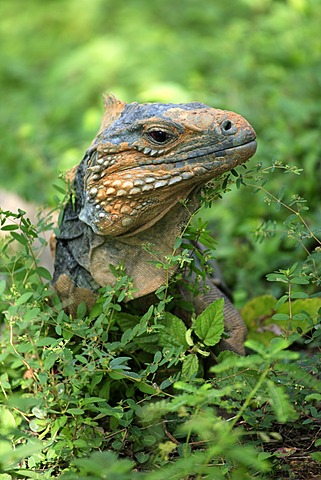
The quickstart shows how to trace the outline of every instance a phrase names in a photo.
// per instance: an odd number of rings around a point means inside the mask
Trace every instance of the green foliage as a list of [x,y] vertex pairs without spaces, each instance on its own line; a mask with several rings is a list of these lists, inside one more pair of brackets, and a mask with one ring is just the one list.
[[224,299],[223,298],[214,302],[210,305],[195,319],[194,326],[194,330],[199,339],[203,341],[205,345],[212,346],[216,345],[221,338],[222,334],[224,330],[224,322],[223,311]]
[[[308,298],[300,289],[308,286],[305,275],[296,265],[270,275],[269,280],[283,283],[287,293],[277,302],[270,296],[253,300],[253,304],[244,308],[251,326],[247,347],[250,355],[242,358],[231,352],[222,352],[216,359],[213,349],[223,336],[223,299],[216,301],[194,319],[189,327],[170,310],[173,299],[168,285],[157,292],[158,300],[141,316],[130,312],[121,302],[130,296],[134,285],[121,266],[115,269],[116,284],[101,289],[100,296],[89,317],[80,305],[76,319],[67,317],[49,286],[50,274],[38,265],[31,244],[38,233],[21,212],[14,219],[19,221],[20,230],[11,227],[12,213],[2,212],[1,229],[9,235],[2,252],[3,276],[0,285],[3,325],[1,337],[0,374],[0,468],[5,478],[86,478],[97,479],[106,478],[133,479],[190,478],[191,474],[199,478],[270,478],[280,467],[268,446],[272,440],[280,442],[279,424],[295,429],[315,430],[312,424],[320,420],[321,415],[316,406],[321,385],[317,376],[320,351],[310,356],[289,349],[294,341],[314,347],[320,345],[320,298]],[[202,272],[190,261],[195,249],[192,242],[207,235],[204,223],[200,223],[185,232],[189,241],[178,241],[176,245],[185,247],[175,252],[167,261],[181,266],[188,265],[197,274]],[[260,336],[251,334],[257,325],[257,316],[263,315],[269,328],[272,322],[285,325],[269,343],[260,341]],[[20,249],[10,251],[13,241],[20,245]],[[318,461],[316,450],[309,460]],[[193,292],[199,293],[200,285],[195,285]]]
[[[188,326],[170,310],[178,300],[168,284],[157,291],[157,301],[141,316],[119,304],[132,290],[133,284],[119,266],[116,285],[103,290],[89,317],[81,306],[76,319],[69,318],[52,295],[49,272],[38,264],[38,258],[46,243],[41,233],[51,230],[54,222],[41,220],[36,229],[23,213],[1,215],[1,230],[10,240],[0,244],[0,318],[2,323],[0,367],[0,479],[43,478],[184,479],[310,478],[320,472],[320,326],[321,247],[320,238],[320,43],[321,3],[317,0],[242,0],[238,2],[184,0],[178,5],[170,1],[61,0],[48,2],[15,0],[0,3],[0,64],[2,161],[0,167],[0,184],[38,202],[56,203],[55,195],[65,195],[65,187],[51,187],[59,172],[78,164],[99,127],[102,111],[100,94],[108,89],[127,101],[199,101],[242,113],[258,132],[258,152],[247,168],[236,171],[202,190],[202,204],[213,207],[202,212],[178,242],[166,268],[174,263],[195,273],[194,293],[201,288],[211,269],[203,264],[215,249],[213,231],[219,246],[216,255],[249,328],[248,355],[245,359],[224,351],[216,358],[214,349],[222,335],[222,306],[218,301]],[[199,240],[207,248],[201,255],[190,242]],[[191,256],[196,255],[200,266],[192,265]]]

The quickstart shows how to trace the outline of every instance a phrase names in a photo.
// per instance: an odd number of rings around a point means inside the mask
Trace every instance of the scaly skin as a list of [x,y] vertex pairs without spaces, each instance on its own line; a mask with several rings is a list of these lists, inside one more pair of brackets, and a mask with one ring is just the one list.
[[[162,259],[173,252],[174,242],[182,233],[192,214],[198,207],[196,194],[205,183],[249,159],[256,151],[255,132],[248,122],[238,114],[212,108],[200,103],[180,104],[126,104],[108,95],[105,99],[105,112],[100,130],[77,169],[73,172],[76,200],[66,206],[56,246],[54,285],[66,309],[74,315],[80,301],[85,301],[90,309],[95,301],[98,288],[115,282],[109,266],[123,264],[128,275],[133,278],[135,289],[134,298],[140,298],[153,292],[173,275],[175,269],[165,270],[157,267],[150,260]],[[242,354],[245,328],[241,318],[232,305],[226,299],[225,310],[226,329],[230,334],[230,344],[221,345]],[[211,294],[195,299],[196,311],[200,311],[216,298],[223,295],[209,278]],[[152,252],[146,251],[145,244],[153,245]]]

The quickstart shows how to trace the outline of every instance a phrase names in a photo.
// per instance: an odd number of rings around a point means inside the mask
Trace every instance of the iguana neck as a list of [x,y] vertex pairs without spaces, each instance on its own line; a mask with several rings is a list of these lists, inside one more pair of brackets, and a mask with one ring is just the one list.
[[116,237],[105,237],[101,245],[91,251],[88,268],[96,282],[100,285],[111,284],[116,280],[110,270],[109,264],[116,266],[122,264],[124,269],[133,280],[134,287],[133,298],[141,297],[155,291],[162,285],[166,284],[174,273],[177,267],[170,263],[169,257],[175,253],[174,246],[176,239],[182,235],[191,216],[198,206],[198,201],[194,195],[188,202],[176,203],[159,221],[154,223],[151,227],[135,234]]
[[[156,290],[170,279],[176,270],[175,266],[168,266],[168,257],[174,253],[174,246],[176,239],[182,235],[190,218],[199,205],[198,192],[200,187],[195,187],[187,199],[180,201],[175,196],[166,212],[162,211],[158,218],[151,218],[150,225],[118,236],[101,235],[94,232],[91,227],[78,218],[83,205],[84,185],[84,178],[86,171],[86,157],[69,177],[69,181],[73,182],[75,191],[79,192],[73,204],[71,200],[66,206],[60,232],[57,237],[56,272],[60,270],[60,262],[65,272],[68,268],[70,276],[78,287],[87,288],[97,291],[101,287],[115,282],[115,277],[111,270],[110,265],[116,266],[123,265],[125,272],[133,279],[134,287],[133,298],[141,297]],[[56,274],[54,281],[58,278]]]

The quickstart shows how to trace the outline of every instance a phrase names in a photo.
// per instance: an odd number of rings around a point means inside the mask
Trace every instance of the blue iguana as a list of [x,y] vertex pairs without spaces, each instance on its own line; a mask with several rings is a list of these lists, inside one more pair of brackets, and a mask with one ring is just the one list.
[[[143,104],[133,103],[127,104],[108,94],[105,98],[105,111],[99,132],[86,152],[82,161],[72,172],[70,177],[73,183],[74,197],[65,207],[56,244],[53,284],[67,311],[74,314],[80,302],[85,302],[90,309],[96,301],[98,288],[114,283],[115,278],[110,265],[123,265],[126,272],[133,280],[135,289],[132,297],[142,299],[154,292],[174,274],[175,268],[167,270],[156,267],[153,252],[161,253],[162,258],[172,254],[175,241],[182,233],[192,214],[199,206],[198,191],[210,180],[247,161],[256,151],[256,134],[250,124],[239,114],[212,108],[200,103],[174,104],[149,103]],[[243,354],[243,343],[246,329],[240,315],[212,278],[207,279],[208,292],[200,295],[193,299],[197,315],[216,298],[225,297],[225,328],[229,336],[221,346]],[[144,247],[152,244],[152,252]]]

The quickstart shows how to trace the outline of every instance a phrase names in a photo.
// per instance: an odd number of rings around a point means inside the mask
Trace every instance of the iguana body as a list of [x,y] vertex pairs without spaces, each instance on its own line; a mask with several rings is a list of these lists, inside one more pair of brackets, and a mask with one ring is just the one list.
[[[102,286],[114,283],[115,279],[110,269],[110,264],[116,266],[122,264],[134,283],[134,298],[140,298],[154,292],[172,276],[175,271],[158,268],[153,261],[172,254],[175,240],[181,235],[192,214],[199,205],[195,195],[206,182],[244,162],[254,154],[256,147],[255,132],[246,120],[234,113],[215,109],[199,103],[181,104],[126,104],[109,95],[105,100],[105,112],[100,130],[77,169],[73,171],[75,199],[66,205],[56,246],[54,285],[65,307],[74,314],[79,303],[85,301],[89,308],[94,304],[97,290]],[[225,347],[242,353],[245,328],[241,318],[227,299],[225,305],[226,330],[231,334]],[[209,278],[210,292],[205,296],[195,299],[197,314],[216,298],[223,295]],[[152,252],[146,251],[145,244],[152,245]]]

